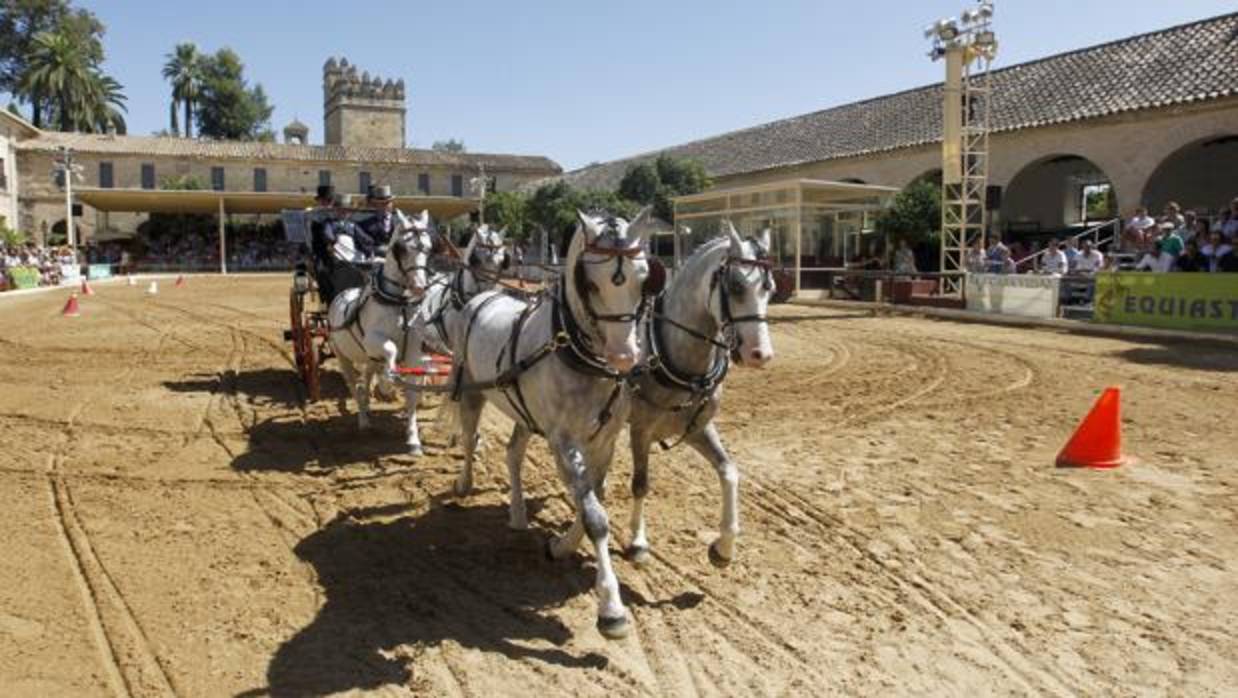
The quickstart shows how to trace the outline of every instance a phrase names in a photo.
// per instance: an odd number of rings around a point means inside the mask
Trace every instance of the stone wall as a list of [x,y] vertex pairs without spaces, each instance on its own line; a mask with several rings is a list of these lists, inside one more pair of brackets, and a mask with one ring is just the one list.
[[[376,163],[243,160],[212,160],[190,157],[154,157],[138,155],[103,155],[79,152],[75,161],[83,167],[83,186],[100,187],[100,162],[112,163],[113,188],[142,188],[141,174],[142,164],[153,164],[155,169],[155,188],[161,188],[166,177],[193,176],[208,190],[212,185],[212,168],[223,167],[225,191],[254,191],[254,170],[258,168],[266,169],[267,191],[313,193],[319,182],[319,170],[327,170],[338,192],[361,197],[360,174],[368,171],[372,184],[389,184],[396,195],[417,195],[420,175],[429,175],[431,196],[452,196],[452,178],[459,177],[464,188],[463,195],[470,196],[468,181],[477,173],[472,169]],[[65,215],[63,191],[50,179],[53,153],[40,151],[23,151],[18,161],[19,176],[24,184],[21,202],[20,226],[40,240]],[[487,172],[494,177],[499,191],[510,191],[527,181],[541,178],[554,173]],[[146,215],[113,213],[107,216],[106,224],[118,233],[131,233]],[[104,225],[104,219],[87,205],[78,224],[87,238]]]
[[14,136],[4,124],[0,123],[0,179],[0,222],[10,228],[19,228],[17,162],[16,153],[13,146]]

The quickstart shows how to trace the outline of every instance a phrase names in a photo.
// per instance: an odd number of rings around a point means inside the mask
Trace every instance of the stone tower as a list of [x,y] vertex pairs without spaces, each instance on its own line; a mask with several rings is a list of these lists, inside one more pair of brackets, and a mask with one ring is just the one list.
[[333,56],[327,60],[323,70],[325,144],[336,145],[399,148],[406,148],[407,138],[405,123],[406,117],[404,81],[384,80],[367,72],[360,73],[355,65],[350,65],[346,58],[336,60]]

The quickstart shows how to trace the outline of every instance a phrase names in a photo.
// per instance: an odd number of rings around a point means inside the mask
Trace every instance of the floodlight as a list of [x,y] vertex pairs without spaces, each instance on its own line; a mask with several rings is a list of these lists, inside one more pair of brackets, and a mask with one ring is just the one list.
[[984,30],[976,33],[974,41],[975,45],[983,49],[991,48],[996,45],[996,40],[994,32],[990,30]]
[[990,0],[985,0],[981,2],[977,12],[981,18],[988,19],[993,16],[994,8],[993,4]]
[[965,25],[971,24],[979,19],[979,13],[975,10],[965,10],[961,16],[961,22]]
[[959,34],[959,30],[955,19],[951,18],[950,20],[943,21],[942,25],[939,29],[938,34],[941,39],[945,41],[951,41],[958,37]]

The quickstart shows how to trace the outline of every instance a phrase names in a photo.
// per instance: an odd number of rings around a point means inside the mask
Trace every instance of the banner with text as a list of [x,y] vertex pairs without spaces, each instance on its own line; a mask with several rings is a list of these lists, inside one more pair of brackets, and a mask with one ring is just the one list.
[[1053,318],[1057,316],[1060,290],[1060,278],[1052,276],[1002,274],[967,274],[965,292],[967,309],[974,311],[1043,318]]
[[1238,273],[1165,273],[1115,272],[1097,274],[1096,281],[1094,320],[1098,322],[1180,329],[1238,331]]

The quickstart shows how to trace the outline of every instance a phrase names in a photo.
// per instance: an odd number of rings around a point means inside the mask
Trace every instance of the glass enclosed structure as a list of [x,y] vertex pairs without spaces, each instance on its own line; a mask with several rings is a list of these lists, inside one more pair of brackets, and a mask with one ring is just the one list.
[[776,265],[793,275],[795,296],[814,297],[824,290],[828,271],[841,270],[857,260],[882,254],[873,225],[875,215],[898,192],[896,188],[856,183],[803,179],[793,179],[729,189],[720,189],[674,198],[674,230],[673,251],[676,267],[702,243],[723,233],[722,221],[729,218],[743,235],[755,235],[768,226],[772,232],[772,256]]

